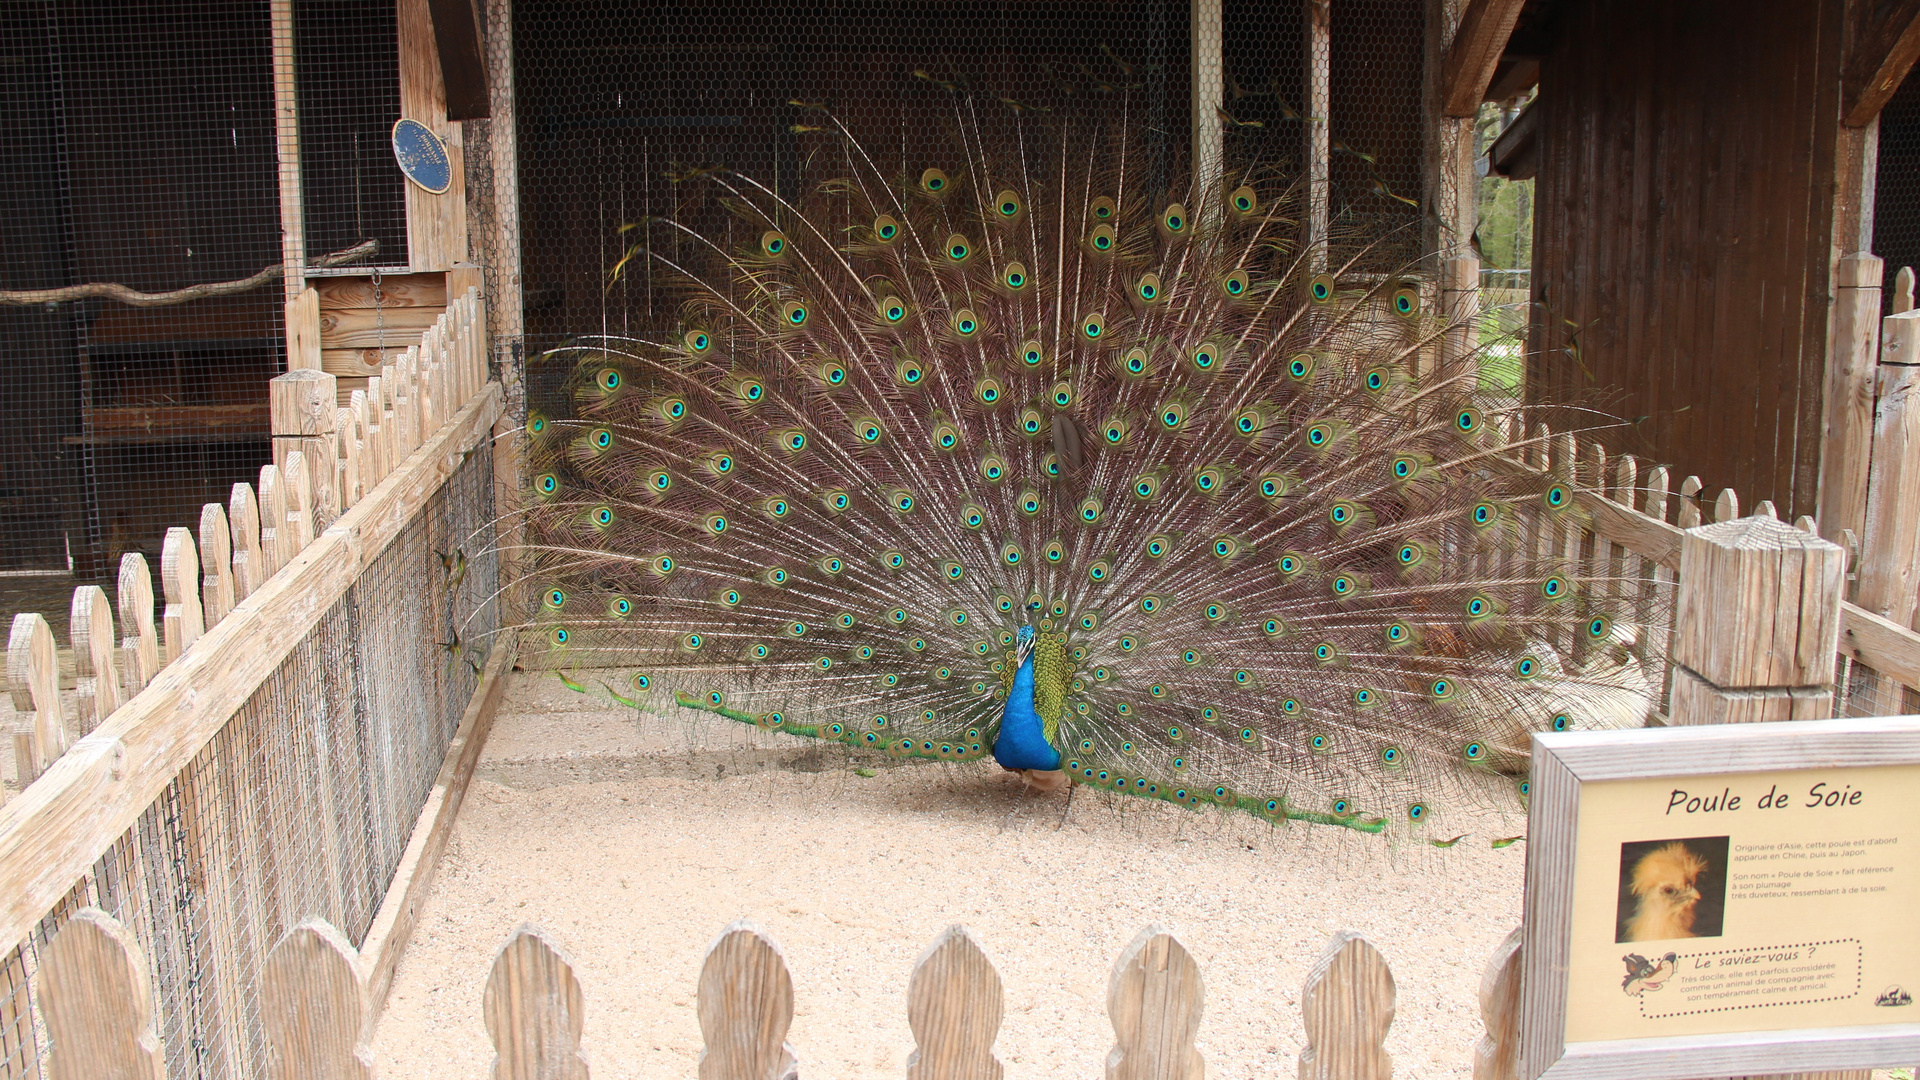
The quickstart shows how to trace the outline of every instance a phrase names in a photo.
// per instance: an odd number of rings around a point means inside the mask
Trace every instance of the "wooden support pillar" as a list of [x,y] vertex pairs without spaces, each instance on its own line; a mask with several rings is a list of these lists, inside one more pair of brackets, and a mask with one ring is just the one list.
[[1306,35],[1305,157],[1307,162],[1307,221],[1306,238],[1309,268],[1316,273],[1325,271],[1329,264],[1328,242],[1330,194],[1330,142],[1329,117],[1331,94],[1330,0],[1307,0],[1305,5]]
[[285,300],[290,304],[306,289],[303,184],[301,160],[293,6],[294,0],[270,0],[270,12],[279,200],[282,235],[283,287]]
[[468,257],[463,135],[459,124],[448,122],[445,90],[429,0],[397,0],[396,9],[400,71],[400,115],[429,127],[445,144],[452,181],[447,191],[436,195],[410,182],[404,183],[408,230],[408,263],[413,272],[442,271]]
[[1443,259],[1440,291],[1441,313],[1449,325],[1442,343],[1442,363],[1449,365],[1471,355],[1478,345],[1478,330],[1480,263],[1472,254]]
[[1855,252],[1839,260],[1835,281],[1835,303],[1832,314],[1833,340],[1825,381],[1822,454],[1817,517],[1822,535],[1838,544],[1844,529],[1863,536],[1868,498],[1868,462],[1872,439],[1875,389],[1875,367],[1878,357],[1881,293],[1884,269],[1882,259],[1865,252]]
[[321,369],[321,317],[318,291],[309,287],[285,304],[285,335],[288,371]]
[[1846,556],[1840,547],[1771,518],[1752,517],[1690,528],[1683,539],[1672,658],[1675,663],[1670,722],[1682,725],[1826,718],[1832,715],[1832,694]]
[[1222,0],[1190,0],[1190,37],[1192,172],[1193,179],[1189,214],[1202,221],[1217,220],[1221,210],[1221,184],[1224,168],[1224,125],[1220,113],[1224,91]]
[[337,453],[334,425],[337,406],[337,377],[316,369],[301,369],[274,378],[270,385],[270,412],[274,462],[284,462],[290,452],[300,451],[312,494],[315,534],[324,530],[340,513],[333,462]]

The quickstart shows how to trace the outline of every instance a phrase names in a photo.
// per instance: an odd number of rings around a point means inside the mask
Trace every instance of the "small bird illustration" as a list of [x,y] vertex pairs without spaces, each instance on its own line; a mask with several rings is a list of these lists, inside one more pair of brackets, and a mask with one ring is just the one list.
[[1638,954],[1630,954],[1622,958],[1628,971],[1623,981],[1623,990],[1627,995],[1638,997],[1644,993],[1660,990],[1677,968],[1677,953],[1669,952],[1655,961]]
[[977,109],[959,92],[952,136],[930,160],[854,141],[798,187],[720,171],[700,178],[735,218],[724,234],[681,225],[682,253],[649,247],[654,272],[682,299],[677,326],[644,339],[580,339],[566,413],[528,418],[536,611],[527,626],[565,686],[638,708],[695,710],[776,732],[870,748],[905,760],[998,762],[1042,791],[1069,787],[1452,844],[1467,830],[1434,823],[1453,808],[1521,807],[1531,732],[1641,722],[1641,643],[1615,630],[1613,570],[1541,540],[1582,520],[1573,476],[1492,467],[1513,452],[1473,362],[1429,348],[1446,330],[1407,275],[1312,262],[1296,241],[1301,186],[1274,166],[1233,164],[1224,180],[1141,175],[1151,129],[1079,122],[1078,110]]
[[1627,926],[1626,941],[1654,941],[1695,937],[1694,922],[1696,906],[1701,898],[1697,885],[1699,877],[1707,868],[1707,862],[1680,841],[1662,845],[1642,856],[1632,868],[1629,890],[1637,900],[1636,909]]

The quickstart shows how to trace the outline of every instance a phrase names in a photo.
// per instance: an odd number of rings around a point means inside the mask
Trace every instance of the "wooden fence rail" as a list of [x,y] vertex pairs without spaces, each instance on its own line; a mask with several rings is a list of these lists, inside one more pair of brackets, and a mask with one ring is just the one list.
[[[167,1077],[139,944],[105,912],[87,908],[70,920],[47,953],[39,978],[54,996],[49,1006],[52,1077],[108,1076],[163,1080]],[[377,1067],[369,1050],[372,1022],[368,974],[347,938],[322,920],[307,920],[283,936],[266,959],[260,1002],[274,1080],[373,1080]],[[708,949],[698,980],[695,1005],[705,1045],[696,1067],[700,1080],[798,1080],[800,1055],[787,1040],[797,994],[783,951],[762,929],[744,919],[728,925]],[[499,948],[484,986],[481,1011],[494,1052],[493,1080],[587,1080],[590,1070],[582,1039],[586,994],[564,949],[540,928],[522,924]],[[1206,1064],[1195,1044],[1205,1001],[1202,969],[1172,933],[1150,924],[1121,951],[1109,976],[1107,1011],[1115,1037],[1105,1061],[1106,1080],[1204,1080]],[[979,940],[958,924],[943,931],[917,960],[908,982],[906,1008],[915,1046],[907,1060],[908,1080],[1001,1080],[1004,1069],[992,1051],[1003,1017],[1002,979]],[[1334,935],[1307,976],[1301,998],[1307,1040],[1297,1057],[1300,1080],[1390,1080],[1393,1064],[1383,1045],[1397,1008],[1394,979],[1386,961],[1362,935],[1344,930]],[[1475,1080],[1510,1080],[1516,935],[1497,952],[1482,993],[1487,1032],[1478,1044]]]
[[132,698],[313,541],[326,525],[359,502],[481,389],[487,378],[484,307],[477,288],[468,288],[396,363],[386,365],[365,391],[354,390],[349,409],[336,407],[333,375],[301,370],[275,379],[271,388],[276,428],[313,433],[274,438],[276,461],[261,468],[258,486],[237,482],[226,505],[207,503],[195,529],[171,527],[162,542],[162,604],[157,618],[150,565],[138,551],[123,554],[117,582],[120,639],[115,640],[114,608],[97,585],[76,588],[67,623],[77,680],[71,717],[60,694],[58,647],[48,620],[35,612],[16,615],[9,638],[7,673],[15,715],[12,743],[19,787],[24,790],[72,745]]

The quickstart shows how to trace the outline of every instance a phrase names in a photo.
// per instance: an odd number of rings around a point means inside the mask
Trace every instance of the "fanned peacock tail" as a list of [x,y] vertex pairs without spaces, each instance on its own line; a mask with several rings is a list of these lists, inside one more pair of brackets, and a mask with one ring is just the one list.
[[1605,598],[1620,591],[1554,559],[1539,533],[1579,512],[1573,479],[1500,467],[1506,446],[1472,360],[1440,361],[1445,322],[1425,315],[1418,287],[1389,275],[1317,269],[1326,249],[1302,246],[1287,178],[1257,169],[1194,188],[1154,189],[1123,131],[1075,132],[1009,112],[1005,132],[990,136],[960,97],[951,157],[894,177],[828,119],[821,126],[844,159],[844,176],[788,201],[749,177],[716,170],[700,179],[733,215],[732,240],[666,221],[641,255],[683,299],[681,328],[670,339],[577,345],[573,419],[532,417],[539,627],[567,681],[635,706],[677,703],[776,730],[939,760],[998,759],[1115,792],[1379,831],[1396,822],[1419,825],[1457,803],[1516,805],[1530,732],[1645,713]]

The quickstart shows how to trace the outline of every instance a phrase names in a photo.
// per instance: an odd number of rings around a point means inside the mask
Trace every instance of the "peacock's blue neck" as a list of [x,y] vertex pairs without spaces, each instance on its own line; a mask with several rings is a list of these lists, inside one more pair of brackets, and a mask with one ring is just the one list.
[[1042,719],[1035,707],[1035,657],[1030,653],[1019,667],[1008,695],[998,735],[992,749],[993,756],[1002,765],[1011,769],[1056,770],[1061,767],[1060,753],[1048,741]]

